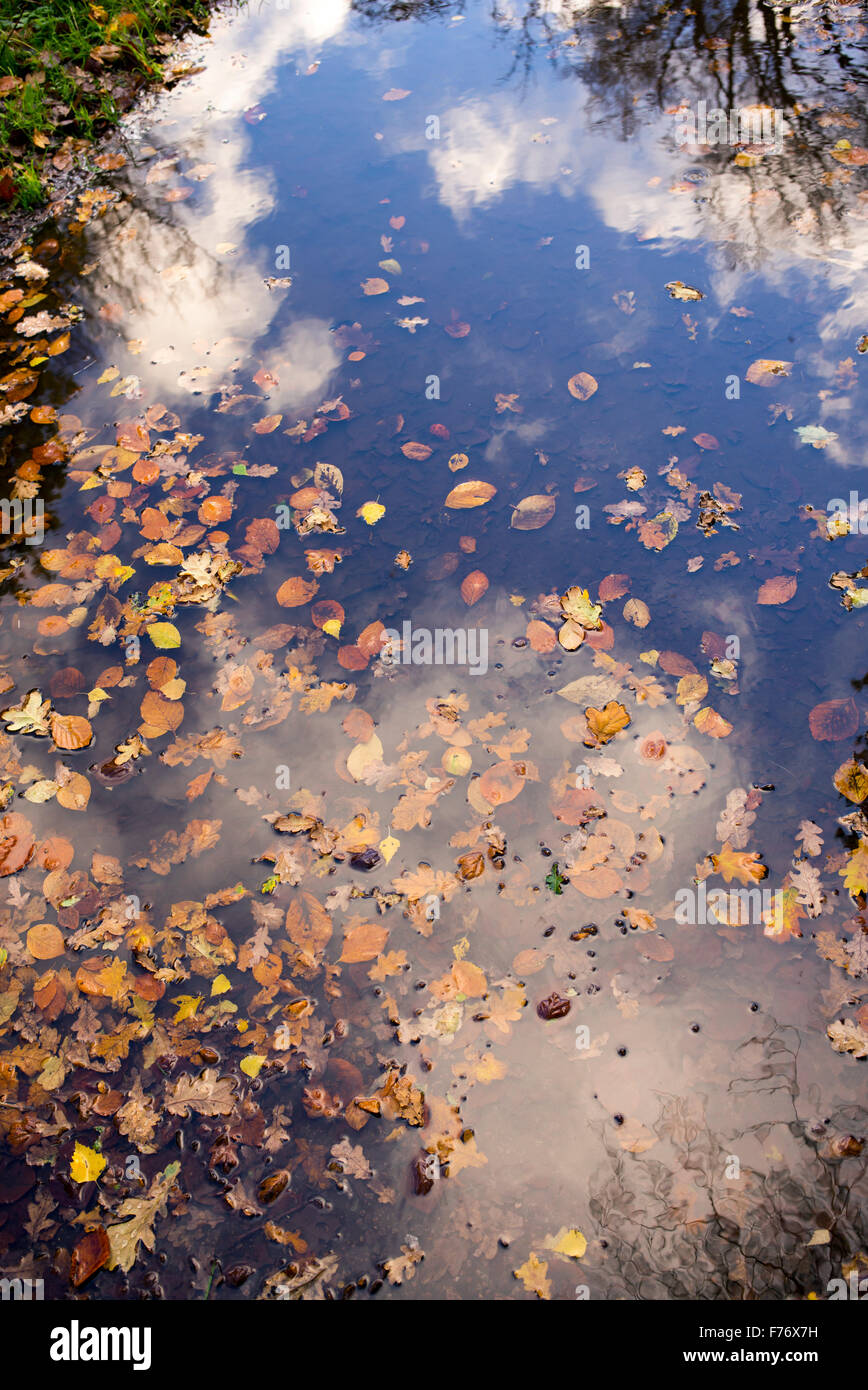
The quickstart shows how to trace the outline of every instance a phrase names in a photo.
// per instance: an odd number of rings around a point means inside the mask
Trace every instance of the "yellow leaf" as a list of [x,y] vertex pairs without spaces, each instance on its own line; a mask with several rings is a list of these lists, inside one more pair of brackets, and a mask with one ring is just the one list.
[[212,996],[222,994],[228,991],[232,988],[231,982],[226,975],[221,973],[216,976],[212,983],[212,988],[211,992]]
[[868,795],[868,771],[852,757],[837,769],[834,778],[834,783],[838,791],[854,803],[861,803]]
[[580,625],[587,630],[599,630],[602,626],[601,618],[602,607],[591,602],[588,590],[574,585],[560,599],[561,606],[564,618]]
[[710,707],[704,707],[698,711],[693,720],[694,726],[701,732],[713,738],[720,738],[725,737],[732,732],[732,725],[716,711]]
[[155,647],[159,649],[172,649],[180,647],[181,643],[180,633],[175,625],[169,622],[158,622],[149,626],[147,631]]
[[377,502],[369,501],[364,504],[357,510],[356,515],[360,517],[369,525],[373,525],[377,523],[385,513],[385,507]]
[[539,1298],[549,1299],[551,1292],[551,1282],[546,1278],[548,1266],[545,1261],[541,1261],[535,1253],[531,1252],[526,1262],[513,1272],[515,1277],[521,1280],[527,1291],[536,1293]]
[[257,1077],[266,1059],[265,1055],[252,1054],[244,1058],[240,1064],[240,1070],[253,1079]]
[[705,677],[699,674],[690,674],[681,677],[678,682],[676,693],[676,703],[683,705],[704,699],[708,691],[708,683]]
[[340,620],[336,618],[332,618],[325,621],[322,626],[322,631],[336,638],[340,635],[342,625]]
[[70,1175],[75,1182],[82,1183],[97,1180],[106,1166],[107,1160],[101,1153],[76,1141],[75,1147],[70,1164]]
[[576,1228],[563,1227],[556,1236],[549,1239],[546,1243],[548,1248],[557,1253],[563,1254],[571,1258],[580,1259],[584,1255],[587,1248],[587,1241],[583,1234]]
[[845,868],[839,871],[843,878],[846,887],[851,896],[868,893],[868,842],[862,840],[853,852]]
[[177,997],[172,1001],[180,1006],[173,1020],[176,1023],[195,1016],[203,997],[199,996],[182,995]]
[[758,852],[735,851],[728,840],[724,845],[719,855],[710,855],[714,870],[722,875],[727,884],[736,878],[745,886],[752,881],[758,882],[766,877],[767,867],[759,862]]
[[384,859],[388,865],[400,845],[400,840],[393,836],[389,835],[379,843],[378,848]]
[[348,756],[346,764],[347,769],[355,780],[359,781],[363,779],[370,765],[381,761],[383,756],[383,745],[375,733],[366,742],[356,744]]
[[624,705],[612,699],[601,710],[592,706],[585,709],[585,716],[591,738],[584,740],[586,746],[599,746],[608,742],[615,734],[630,724],[630,717]]

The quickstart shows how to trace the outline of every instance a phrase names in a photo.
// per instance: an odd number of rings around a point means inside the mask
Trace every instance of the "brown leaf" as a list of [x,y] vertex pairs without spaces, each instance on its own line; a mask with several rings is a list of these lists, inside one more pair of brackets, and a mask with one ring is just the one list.
[[315,580],[308,581],[301,577],[291,577],[283,582],[277,590],[276,598],[279,605],[285,607],[295,607],[305,605],[318,590],[319,586]]
[[852,697],[845,700],[841,699],[820,703],[811,710],[809,717],[810,730],[814,739],[822,741],[837,741],[853,737],[858,730],[859,724],[858,710]]
[[402,445],[401,451],[406,458],[416,461],[425,461],[430,457],[433,451],[431,447],[423,443],[411,441]]
[[537,494],[525,497],[514,507],[510,523],[511,528],[524,531],[539,529],[546,525],[554,516],[556,508],[556,500],[554,496]]
[[43,960],[51,959],[64,954],[65,948],[65,942],[62,934],[56,925],[48,923],[43,923],[31,927],[27,935],[27,948],[30,954],[34,959]]
[[480,778],[477,785],[483,797],[492,805],[500,805],[511,801],[519,795],[526,780],[515,771],[513,764],[506,762],[500,762],[487,770]]
[[15,812],[0,817],[0,877],[12,875],[20,870],[29,862],[34,850],[35,841],[32,824],[26,817]]
[[467,509],[481,506],[493,498],[497,490],[492,484],[477,480],[469,480],[461,483],[451,490],[445,500],[444,506],[454,509]]
[[96,1272],[105,1265],[110,1255],[110,1245],[107,1233],[103,1226],[99,1225],[82,1236],[73,1249],[70,1262],[70,1281],[74,1288],[80,1287]]
[[482,570],[475,570],[466,576],[462,582],[460,588],[461,595],[467,605],[472,606],[486,593],[489,587],[489,580]]
[[598,384],[593,376],[585,372],[578,372],[568,380],[567,386],[570,393],[576,400],[585,401],[591,397],[598,389]]
[[389,934],[389,928],[372,923],[362,923],[349,929],[345,934],[342,953],[339,959],[345,963],[357,963],[375,959],[381,954]]
[[547,654],[554,650],[558,643],[556,631],[549,624],[537,619],[533,619],[528,622],[526,636],[533,650],[538,653]]
[[69,751],[81,749],[88,746],[93,740],[93,730],[88,720],[82,716],[68,715],[61,715],[53,711],[50,717],[50,728],[52,739],[57,747]]
[[767,580],[760,586],[757,596],[757,603],[761,605],[774,605],[787,603],[795,594],[797,587],[797,578],[794,574],[786,576],[776,576]]
[[624,705],[612,699],[601,710],[592,706],[585,709],[585,715],[591,740],[584,740],[588,746],[600,746],[611,740],[615,734],[629,725],[630,716]]

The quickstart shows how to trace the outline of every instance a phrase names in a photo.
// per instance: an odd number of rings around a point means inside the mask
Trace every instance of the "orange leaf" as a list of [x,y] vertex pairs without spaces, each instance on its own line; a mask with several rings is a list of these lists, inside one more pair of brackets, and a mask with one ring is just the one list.
[[526,636],[534,652],[545,654],[554,650],[557,645],[557,635],[550,625],[540,620],[534,619],[529,621],[526,631]]
[[567,386],[570,393],[575,399],[584,401],[590,398],[598,389],[598,384],[593,376],[585,372],[579,372],[569,379]]
[[375,959],[381,953],[389,935],[389,928],[372,923],[362,923],[346,931],[340,961],[346,963],[356,963]]
[[491,484],[483,481],[469,480],[459,484],[448,493],[444,506],[454,509],[468,509],[483,505],[496,494],[496,488]]
[[261,419],[252,426],[254,432],[261,435],[269,434],[275,431],[280,424],[283,418],[282,414],[272,414]]
[[694,726],[701,732],[713,738],[722,738],[728,736],[732,731],[732,725],[717,712],[710,707],[705,707],[698,711],[693,720]]
[[461,595],[467,605],[472,606],[485,594],[489,587],[489,580],[482,570],[475,570],[466,576],[462,582],[460,588]]
[[512,764],[508,762],[500,762],[483,773],[477,785],[483,797],[492,805],[500,805],[511,801],[519,795],[525,783],[525,779],[516,773]]
[[585,716],[591,738],[584,741],[589,746],[599,746],[608,742],[615,734],[629,725],[630,717],[624,705],[612,699],[601,710],[592,706],[585,709]]
[[415,442],[411,441],[403,445],[401,451],[406,458],[417,461],[425,461],[430,457],[433,451],[431,447],[423,443]]
[[858,710],[852,697],[845,700],[841,699],[820,703],[811,710],[809,717],[809,723],[812,736],[815,740],[836,741],[850,738],[857,733],[859,725]]
[[751,881],[758,882],[766,877],[767,867],[759,862],[759,852],[735,851],[728,840],[723,846],[719,855],[711,855],[711,861],[715,871],[721,874],[728,884],[736,877],[744,885],[748,885]]
[[795,594],[797,587],[797,576],[791,576],[778,576],[768,579],[760,586],[757,596],[757,603],[761,605],[774,605],[787,603]]
[[63,935],[56,925],[48,923],[43,923],[31,927],[27,934],[27,948],[30,954],[34,959],[43,960],[51,959],[64,954],[65,946]]
[[50,730],[52,739],[57,747],[69,751],[77,750],[86,747],[92,742],[93,736],[92,727],[87,719],[81,716],[69,715],[61,715],[53,711],[50,718]]
[[277,590],[276,598],[279,605],[285,607],[295,607],[307,604],[317,591],[319,587],[315,580],[308,581],[301,577],[293,577],[284,581]]
[[228,498],[221,496],[212,496],[203,500],[198,510],[198,517],[201,522],[208,525],[223,522],[229,519],[232,513],[232,503]]

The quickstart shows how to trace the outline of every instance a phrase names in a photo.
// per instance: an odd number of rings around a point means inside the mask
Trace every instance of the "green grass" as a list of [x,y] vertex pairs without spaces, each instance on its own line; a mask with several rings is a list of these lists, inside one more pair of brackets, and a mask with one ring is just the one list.
[[20,166],[16,172],[17,196],[17,206],[26,209],[31,209],[42,205],[45,200],[45,193],[40,175],[32,165]]
[[191,27],[202,28],[211,7],[210,0],[101,0],[0,0],[0,92],[11,85],[3,78],[18,78],[22,84],[0,99],[0,171],[9,170],[16,189],[12,206],[33,207],[42,199],[46,175],[40,176],[41,165],[69,137],[90,140],[117,122],[122,110],[142,85],[161,82],[163,75],[157,49],[162,39]]

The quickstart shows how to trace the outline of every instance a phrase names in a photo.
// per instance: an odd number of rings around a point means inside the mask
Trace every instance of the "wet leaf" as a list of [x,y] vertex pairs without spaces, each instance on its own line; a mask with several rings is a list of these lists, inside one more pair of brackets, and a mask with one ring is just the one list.
[[279,605],[283,607],[299,607],[309,602],[318,591],[319,586],[315,580],[308,581],[301,577],[293,577],[284,581],[277,590],[276,599]]
[[761,605],[774,605],[787,603],[795,594],[797,589],[797,577],[793,575],[773,577],[765,581],[761,586],[757,595],[757,603]]
[[540,1259],[535,1253],[531,1252],[526,1262],[513,1272],[515,1278],[521,1281],[526,1291],[536,1294],[539,1298],[550,1299],[552,1286],[551,1281],[547,1278],[548,1266],[546,1262]]
[[65,951],[65,942],[62,934],[55,924],[43,923],[30,928],[27,935],[27,948],[31,956],[37,960],[47,960],[63,955]]
[[571,395],[576,399],[582,401],[588,400],[598,389],[598,383],[592,375],[581,370],[568,380],[567,387]]
[[460,589],[462,597],[468,606],[474,605],[487,591],[489,587],[489,580],[482,570],[476,570],[467,575],[461,584]]
[[433,451],[431,447],[423,443],[410,441],[401,446],[401,451],[406,458],[416,461],[425,461],[430,457]]
[[107,1161],[103,1154],[94,1149],[76,1141],[74,1150],[70,1163],[70,1175],[72,1180],[80,1184],[97,1180],[105,1168]]
[[526,496],[514,507],[510,522],[511,529],[527,531],[539,529],[546,525],[555,515],[556,505],[555,497],[542,494]]
[[340,960],[345,963],[356,963],[374,960],[382,953],[389,935],[389,929],[374,923],[362,923],[346,931]]
[[626,706],[612,699],[601,709],[591,706],[585,709],[585,716],[590,738],[585,740],[587,746],[601,746],[607,743],[621,730],[627,727],[631,721]]
[[497,490],[492,484],[477,480],[470,480],[459,484],[449,492],[443,505],[452,509],[468,509],[483,505],[493,498]]
[[865,800],[868,795],[868,770],[853,758],[840,765],[834,776],[834,784],[838,790],[851,801],[858,804]]
[[809,725],[813,739],[821,741],[838,741],[851,738],[857,733],[859,726],[859,714],[853,697],[822,702],[814,707],[809,713]]

